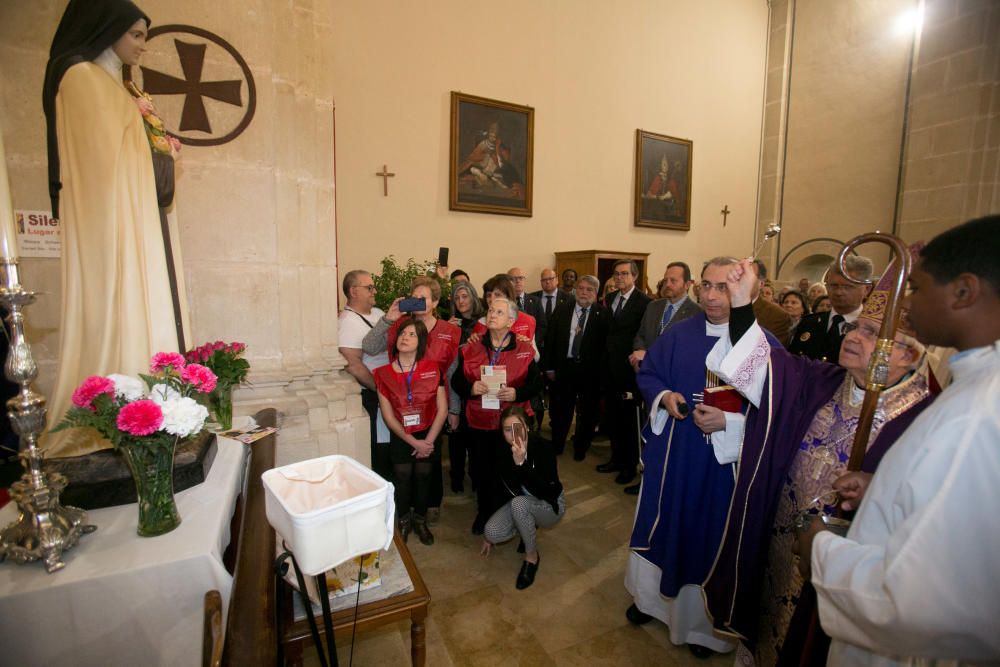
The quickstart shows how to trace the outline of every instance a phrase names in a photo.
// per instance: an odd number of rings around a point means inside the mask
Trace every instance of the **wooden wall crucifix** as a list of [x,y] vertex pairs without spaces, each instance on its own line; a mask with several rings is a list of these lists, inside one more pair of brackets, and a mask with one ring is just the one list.
[[384,164],[381,172],[376,172],[375,175],[383,178],[383,191],[384,196],[388,197],[388,191],[387,187],[388,181],[387,179],[395,176],[395,173],[389,172],[387,170],[387,166]]

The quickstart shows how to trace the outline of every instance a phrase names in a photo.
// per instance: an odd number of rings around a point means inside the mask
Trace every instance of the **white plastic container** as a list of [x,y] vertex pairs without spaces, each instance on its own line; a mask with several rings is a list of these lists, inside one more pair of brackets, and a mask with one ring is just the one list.
[[354,557],[388,548],[392,541],[394,511],[393,486],[366,467],[347,456],[332,455],[299,462],[264,472],[261,477],[265,488],[265,504],[268,521],[291,550],[303,574],[311,576],[324,572]]

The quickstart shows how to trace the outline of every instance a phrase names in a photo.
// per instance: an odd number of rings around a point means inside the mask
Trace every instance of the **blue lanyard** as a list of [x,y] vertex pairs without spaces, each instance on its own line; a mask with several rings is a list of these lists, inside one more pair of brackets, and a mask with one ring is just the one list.
[[508,332],[504,337],[499,348],[491,350],[490,365],[495,366],[500,357],[501,354],[505,347],[510,336],[509,330]]
[[[412,379],[416,364],[416,359],[411,366],[406,377],[407,393],[407,399],[411,406],[413,402],[412,383]],[[401,372],[404,371],[401,363],[397,358],[397,364],[399,367]]]

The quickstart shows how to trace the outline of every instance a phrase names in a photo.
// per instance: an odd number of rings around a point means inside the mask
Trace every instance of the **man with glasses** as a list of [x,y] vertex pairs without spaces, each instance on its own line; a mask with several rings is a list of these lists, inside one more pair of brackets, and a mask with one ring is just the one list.
[[[898,275],[897,264],[890,265],[855,321],[845,324],[838,366],[797,356],[772,345],[763,333],[749,305],[755,279],[751,265],[744,260],[727,278],[733,305],[728,340],[719,343],[708,357],[708,368],[737,389],[749,402],[742,448],[734,459],[739,461],[733,504],[716,566],[706,586],[710,610],[717,628],[746,638],[741,651],[752,652],[757,664],[798,664],[816,595],[799,575],[792,549],[798,538],[798,518],[803,511],[832,515],[837,510],[833,482],[845,472],[862,408],[870,360],[874,352],[889,293]],[[905,428],[931,402],[924,347],[916,340],[904,313],[889,359],[888,381],[880,396],[862,469],[871,472]]]
[[372,372],[375,368],[389,363],[387,351],[383,348],[378,355],[363,353],[362,342],[365,336],[384,315],[383,311],[374,305],[376,290],[371,274],[363,270],[351,270],[344,276],[342,288],[347,302],[338,319],[339,352],[347,362],[345,371],[361,385],[362,403],[370,419],[371,466],[374,471],[387,479],[391,479],[391,464],[389,460],[389,431],[378,415],[379,403]]
[[[862,303],[869,290],[868,286],[853,282],[841,273],[839,265],[835,260],[826,274],[825,283],[832,307],[831,311],[816,313],[803,317],[796,331],[795,337],[788,348],[790,352],[814,359],[836,363],[844,336],[843,324],[854,323],[862,311]],[[856,280],[870,280],[873,273],[873,266],[871,260],[865,257],[852,255],[847,258],[846,267],[849,275]]]
[[639,403],[634,371],[629,360],[634,339],[650,299],[636,284],[638,266],[633,260],[619,260],[612,266],[616,290],[608,294],[605,305],[609,310],[611,318],[607,335],[601,382],[611,446],[611,460],[596,467],[598,472],[606,473],[617,472],[615,482],[626,485],[635,479],[638,460],[638,415]]

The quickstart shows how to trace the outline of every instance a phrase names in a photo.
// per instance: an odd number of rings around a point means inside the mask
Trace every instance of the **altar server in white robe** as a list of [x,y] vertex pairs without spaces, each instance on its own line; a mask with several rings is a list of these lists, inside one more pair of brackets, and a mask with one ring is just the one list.
[[811,553],[812,582],[817,590],[820,622],[832,639],[828,665],[1000,664],[1000,484],[1000,215],[969,222],[939,235],[925,247],[910,277],[909,313],[919,341],[960,350],[950,361],[953,383],[916,420],[887,453],[869,484],[859,473],[850,473],[833,483],[850,505],[864,496],[846,539],[823,530],[816,520],[800,538],[799,553]]

